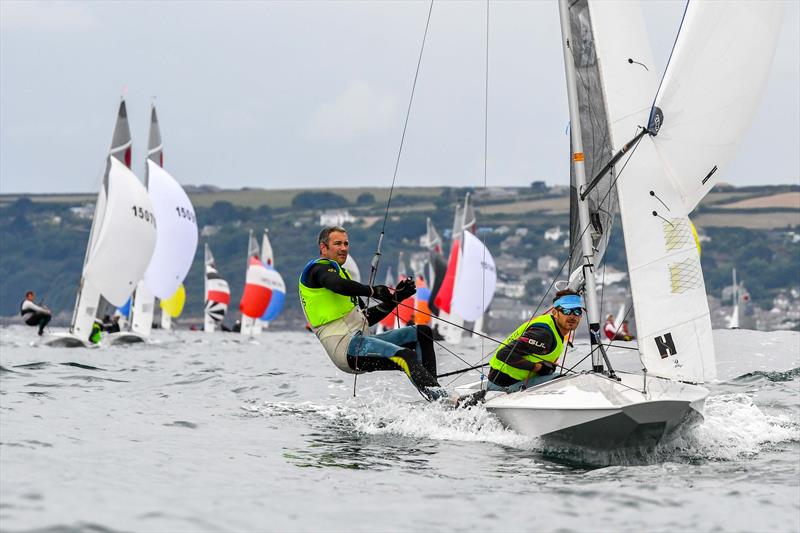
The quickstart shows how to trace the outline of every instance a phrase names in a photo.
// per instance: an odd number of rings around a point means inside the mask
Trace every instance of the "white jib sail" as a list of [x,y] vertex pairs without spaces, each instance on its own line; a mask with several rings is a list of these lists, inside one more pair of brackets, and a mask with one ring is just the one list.
[[92,285],[113,305],[119,307],[123,305],[135,288],[136,283],[142,276],[150,261],[156,243],[156,222],[151,202],[146,189],[134,174],[114,157],[109,157],[110,168],[108,178],[108,196],[102,223],[84,271],[84,285]]
[[168,299],[173,295],[185,278],[193,261],[198,241],[197,222],[192,204],[185,192],[178,182],[154,161],[148,160],[149,182],[148,186],[158,223],[155,251],[144,276],[145,283],[153,294],[161,299]]
[[782,20],[783,5],[779,2],[738,0],[722,2],[689,2],[677,41],[655,102],[663,114],[663,122],[656,138],[656,150],[666,169],[666,174],[680,194],[681,207],[689,214],[717,182],[724,166],[732,159],[741,138],[749,126],[756,111],[769,73]]
[[476,321],[481,318],[491,302],[496,288],[496,272],[494,260],[490,252],[476,236],[470,232],[465,231],[462,237],[462,247],[461,264],[454,289],[452,308],[466,321]]

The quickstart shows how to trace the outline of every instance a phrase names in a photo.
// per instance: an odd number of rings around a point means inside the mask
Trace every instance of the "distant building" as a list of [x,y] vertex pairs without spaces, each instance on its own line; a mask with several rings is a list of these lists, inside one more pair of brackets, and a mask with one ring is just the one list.
[[521,237],[525,237],[528,233],[528,229],[523,227],[521,228],[517,228],[514,233],[516,233],[514,234]]
[[517,249],[521,246],[522,238],[517,235],[513,235],[515,236],[510,236],[505,239],[501,242],[500,247],[502,251],[508,251],[512,250]]
[[319,220],[319,226],[333,226],[335,225],[342,226],[350,222],[353,222],[357,219],[351,215],[348,210],[337,209],[333,210],[322,211]]
[[558,260],[554,257],[549,255],[544,255],[537,260],[537,270],[540,272],[552,272],[558,269],[560,265]]
[[496,284],[496,292],[509,298],[522,298],[525,293],[525,284],[520,282],[506,282],[499,279]]
[[211,225],[204,225],[199,233],[203,237],[210,237],[215,235],[219,232],[220,228],[219,226]]
[[95,208],[94,204],[86,204],[82,206],[72,207],[69,209],[72,214],[79,218],[84,219],[90,219],[93,217]]
[[564,237],[565,233],[560,226],[556,226],[545,231],[544,236],[545,240],[558,241]]

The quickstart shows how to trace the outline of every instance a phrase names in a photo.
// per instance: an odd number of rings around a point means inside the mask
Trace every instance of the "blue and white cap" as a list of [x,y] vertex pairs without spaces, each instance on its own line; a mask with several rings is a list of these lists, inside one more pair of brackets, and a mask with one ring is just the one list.
[[562,296],[553,302],[553,307],[559,307],[563,309],[572,309],[583,308],[582,300],[580,296],[572,294]]

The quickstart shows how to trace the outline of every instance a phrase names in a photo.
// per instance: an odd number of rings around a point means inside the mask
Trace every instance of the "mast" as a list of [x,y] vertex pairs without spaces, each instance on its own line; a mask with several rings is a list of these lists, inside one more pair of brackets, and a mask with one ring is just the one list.
[[[584,159],[574,61],[571,50],[572,38],[569,16],[568,0],[559,0],[559,9],[569,110],[572,153],[572,162],[576,177],[576,184],[581,194],[586,186]],[[588,204],[586,198],[578,198],[578,204],[580,239],[583,259],[584,294],[587,310],[591,347],[593,372],[603,372],[603,364],[601,358],[604,354],[600,338],[599,309],[597,299],[594,272],[594,255],[589,228],[590,222]]]

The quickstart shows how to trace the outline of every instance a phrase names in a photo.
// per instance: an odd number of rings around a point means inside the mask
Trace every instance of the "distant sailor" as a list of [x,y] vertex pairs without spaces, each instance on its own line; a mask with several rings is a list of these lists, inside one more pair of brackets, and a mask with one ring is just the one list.
[[35,303],[35,295],[34,291],[27,291],[25,297],[20,306],[20,313],[27,325],[32,326],[38,326],[38,335],[42,337],[45,328],[52,318],[52,312],[45,305]]
[[[412,279],[400,280],[394,292],[384,285],[369,286],[353,281],[348,271],[342,266],[348,258],[349,244],[347,231],[341,226],[328,226],[320,232],[318,240],[320,257],[307,262],[300,276],[299,287],[301,303],[308,321],[333,363],[341,370],[348,373],[357,373],[388,370],[402,370],[426,399],[433,400],[447,395],[436,379],[437,368],[431,329],[426,326],[406,326],[377,335],[370,335],[369,327],[387,316],[404,300],[415,294],[417,287]],[[367,308],[360,297],[376,299],[381,304]]]
[[565,290],[556,293],[551,312],[538,316],[523,324],[507,337],[496,351],[490,361],[489,382],[488,389],[512,392],[547,381],[555,377],[556,363],[564,351],[565,337],[579,326],[583,310],[581,298],[576,292]]

